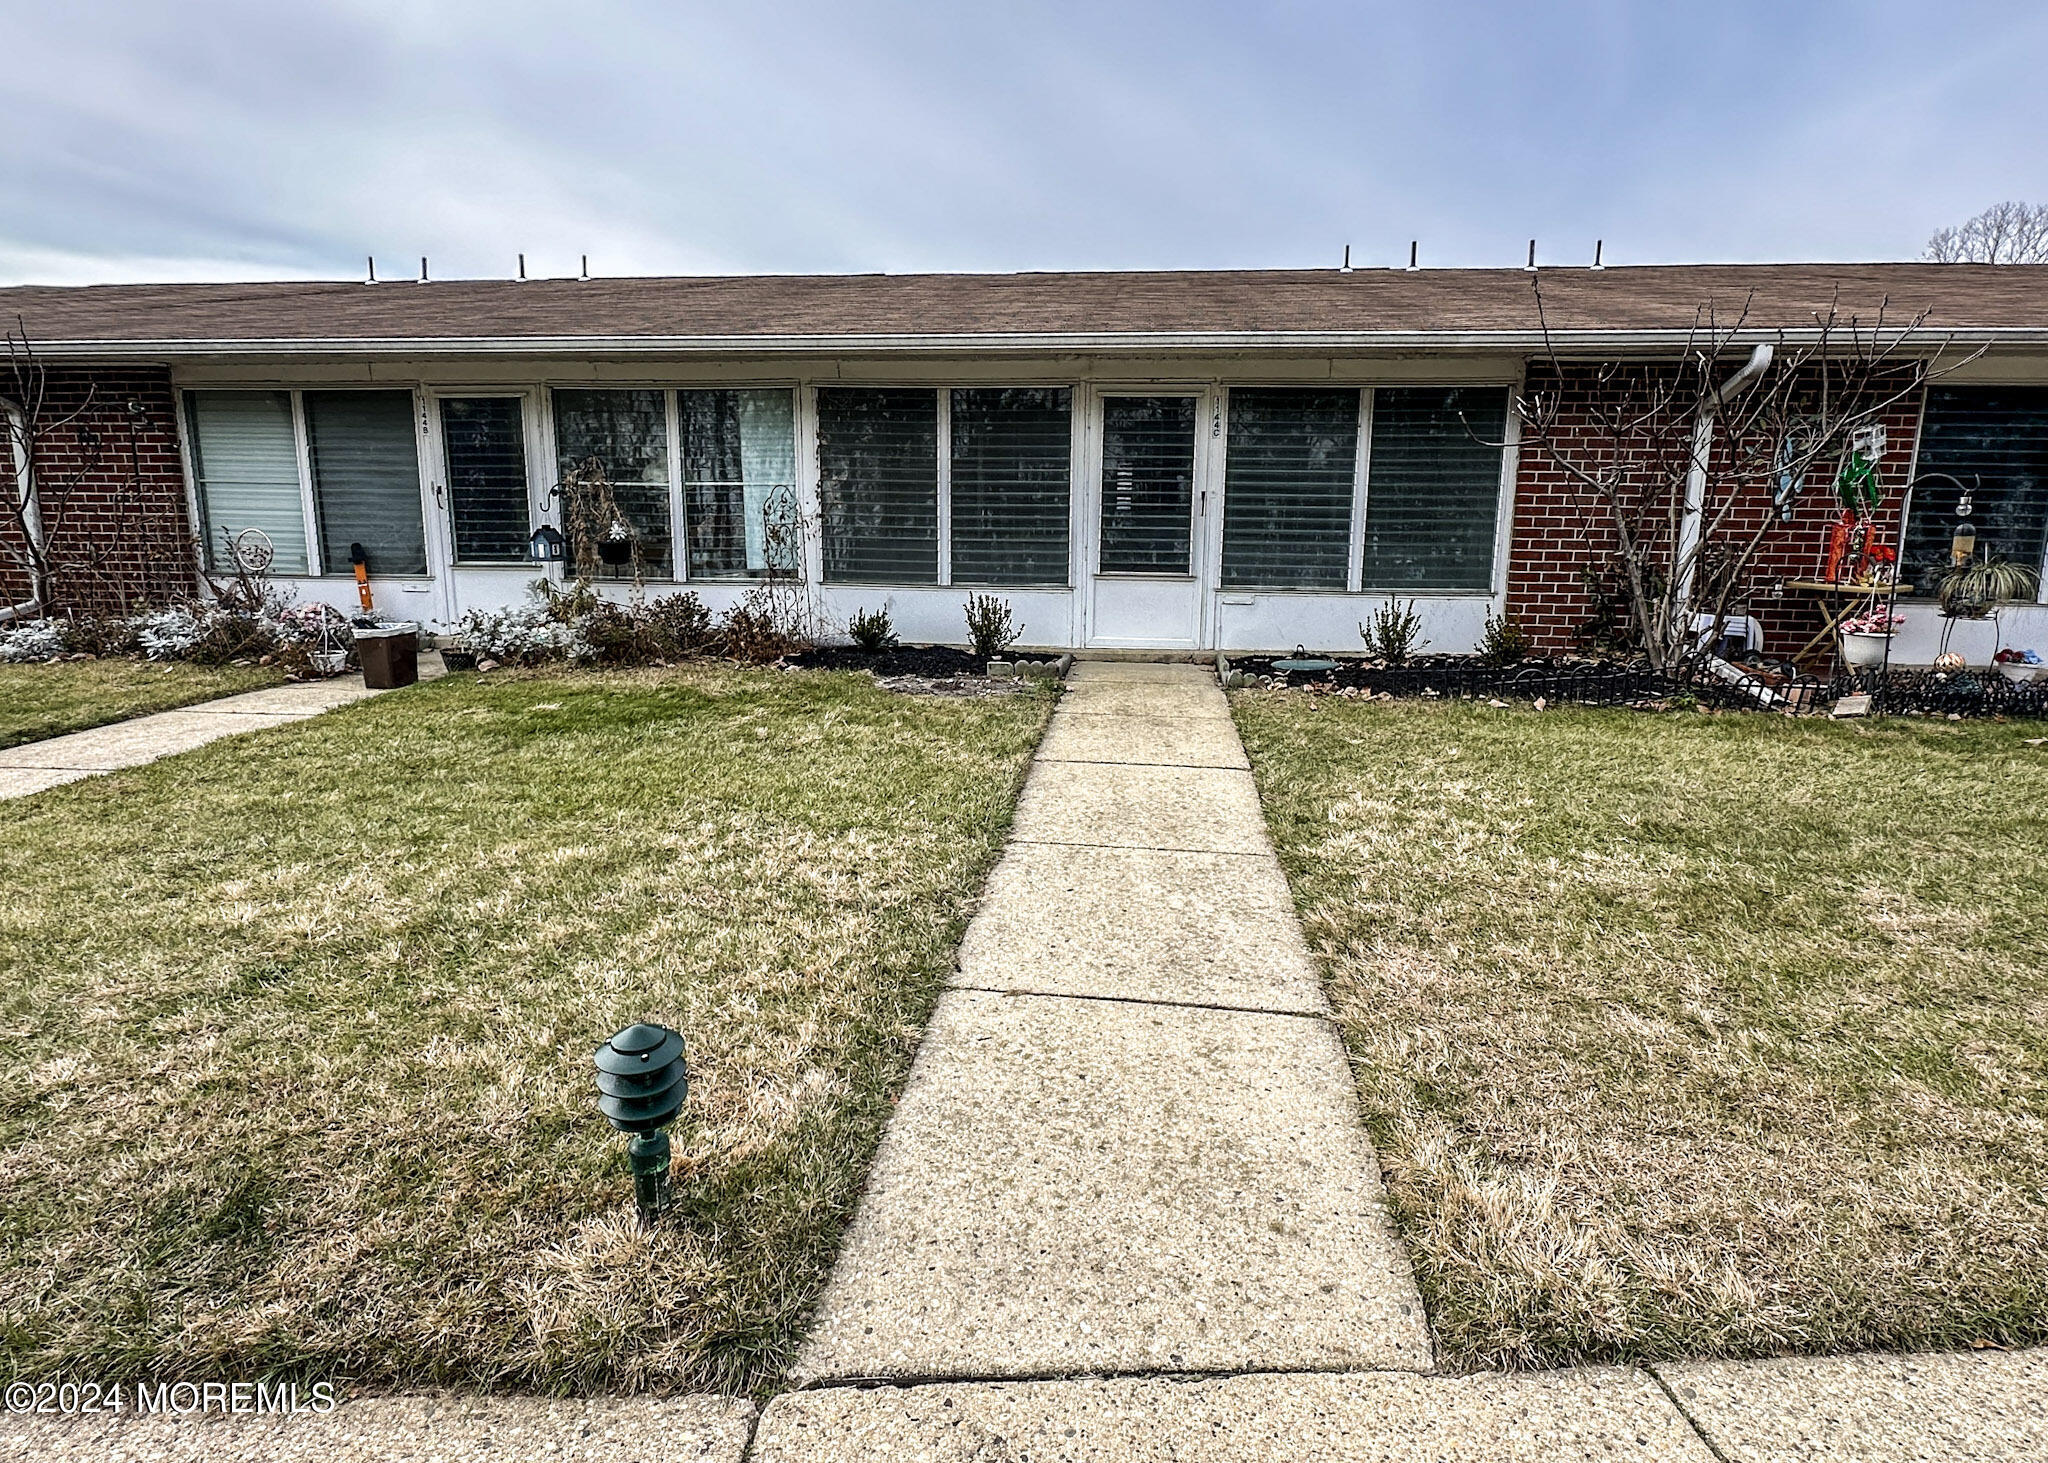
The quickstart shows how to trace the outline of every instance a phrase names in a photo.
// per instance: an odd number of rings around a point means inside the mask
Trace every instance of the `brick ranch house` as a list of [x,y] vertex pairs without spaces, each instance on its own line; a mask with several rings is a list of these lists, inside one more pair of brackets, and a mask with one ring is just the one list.
[[[1359,649],[1358,623],[1389,598],[1415,602],[1432,650],[1470,650],[1488,613],[1512,613],[1538,648],[1565,651],[1593,612],[1584,570],[1612,554],[1602,505],[1518,440],[1510,396],[1549,364],[1527,270],[1366,270],[258,284],[0,288],[0,318],[34,344],[55,402],[90,403],[51,460],[89,468],[88,488],[61,528],[96,559],[60,592],[81,607],[187,589],[226,537],[255,527],[272,543],[277,578],[300,597],[354,605],[350,545],[365,547],[379,608],[438,627],[526,595],[531,532],[561,519],[565,467],[599,457],[654,592],[686,584],[718,610],[761,575],[776,507],[801,527],[805,566],[826,624],[886,604],[905,640],[962,641],[964,594],[987,587],[1012,602],[1029,646],[1188,650]],[[1889,419],[1879,518],[1913,574],[1946,554],[1958,479],[1973,484],[1981,546],[2033,565],[2048,555],[2048,267],[1892,264],[1544,269],[1550,347],[1566,364],[1565,423],[1600,361],[1668,361],[1682,352],[1702,305],[1749,316],[1739,347],[1810,327],[1817,312],[1927,319],[1928,338],[1984,353],[1901,404]],[[1821,501],[1776,524],[1747,602],[1771,654],[1788,655],[1818,627],[1819,608],[1791,585],[1818,574],[1832,514]],[[1953,646],[1981,663],[2002,640],[2048,647],[2048,607],[2034,603],[1958,628]],[[1910,604],[1896,662],[1931,661],[1940,623]],[[29,595],[20,576],[0,582],[0,609]]]

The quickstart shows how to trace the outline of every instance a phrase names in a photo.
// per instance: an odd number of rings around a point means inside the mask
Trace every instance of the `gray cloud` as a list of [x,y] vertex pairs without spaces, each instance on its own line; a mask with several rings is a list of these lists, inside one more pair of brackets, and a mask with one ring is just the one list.
[[2048,22],[2036,9],[1986,4],[1725,5],[1713,10],[1620,3],[1461,5],[711,5],[365,4],[9,5],[0,146],[0,280],[354,275],[370,252],[394,275],[433,255],[436,274],[505,274],[523,249],[537,271],[570,272],[585,251],[600,272],[1332,264],[1348,240],[1363,262],[1392,262],[1417,235],[1431,263],[1513,263],[1532,233],[1552,261],[1579,260],[1604,236],[1613,260],[1909,257],[1931,230],[2005,196],[2046,197],[2041,144],[2048,108],[2033,80],[2048,53]]

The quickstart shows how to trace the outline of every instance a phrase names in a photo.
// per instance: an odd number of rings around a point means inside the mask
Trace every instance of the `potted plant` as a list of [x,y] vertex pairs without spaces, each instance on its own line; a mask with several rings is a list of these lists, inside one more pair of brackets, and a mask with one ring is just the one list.
[[632,554],[632,530],[622,517],[614,517],[603,532],[597,543],[598,556],[606,566],[618,567],[630,561]]
[[1888,659],[1891,641],[1906,618],[1903,614],[1884,608],[1874,608],[1864,614],[1850,618],[1839,625],[1842,661],[1852,667],[1870,667],[1884,664]]
[[1973,559],[1945,568],[1937,578],[1936,585],[1943,615],[1952,618],[1983,619],[2000,602],[2033,598],[2038,589],[2039,575],[2034,569],[1996,554],[1989,554],[1982,559]]
[[2048,677],[2048,665],[2039,652],[2033,649],[2004,648],[1995,653],[1994,663],[2003,677],[2018,684]]

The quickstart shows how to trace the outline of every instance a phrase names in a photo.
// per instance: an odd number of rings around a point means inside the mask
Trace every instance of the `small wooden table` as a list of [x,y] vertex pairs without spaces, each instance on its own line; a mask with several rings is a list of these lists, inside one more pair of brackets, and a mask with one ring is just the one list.
[[1813,580],[1790,580],[1784,588],[1810,596],[1822,619],[1822,628],[1791,657],[1794,664],[1803,665],[1822,658],[1820,653],[1824,648],[1831,653],[1837,631],[1843,623],[1876,607],[1881,597],[1889,610],[1901,587],[1895,580],[1862,583]]

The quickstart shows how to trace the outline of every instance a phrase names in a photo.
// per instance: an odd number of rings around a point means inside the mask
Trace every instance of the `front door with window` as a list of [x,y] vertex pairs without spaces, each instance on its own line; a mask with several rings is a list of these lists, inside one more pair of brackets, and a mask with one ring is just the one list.
[[526,585],[540,570],[530,560],[529,537],[535,524],[530,465],[533,461],[528,402],[523,394],[438,394],[430,400],[429,425],[435,440],[430,451],[433,496],[439,509],[438,536],[441,555],[449,566],[444,616],[452,621],[471,608],[490,608],[520,599]]
[[1202,600],[1198,572],[1203,561],[1204,450],[1201,429],[1204,400],[1198,393],[1104,395],[1096,403],[1092,472],[1097,499],[1094,561],[1089,578],[1088,643],[1094,647],[1195,648],[1202,642]]

